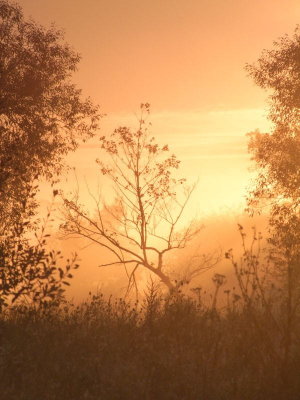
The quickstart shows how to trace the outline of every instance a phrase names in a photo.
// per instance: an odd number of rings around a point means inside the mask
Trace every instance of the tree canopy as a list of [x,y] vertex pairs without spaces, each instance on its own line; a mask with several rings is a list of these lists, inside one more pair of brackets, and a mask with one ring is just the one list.
[[300,107],[300,30],[297,26],[292,37],[287,34],[281,37],[273,43],[273,49],[269,50],[264,50],[255,64],[249,64],[246,68],[257,85],[263,88],[271,91],[270,98],[269,118],[278,126],[290,127],[292,129],[299,127]]
[[43,175],[49,178],[60,171],[64,155],[77,147],[80,139],[84,140],[91,136],[97,127],[100,115],[97,107],[93,105],[90,99],[83,99],[81,92],[70,80],[77,67],[80,57],[64,40],[63,33],[53,26],[45,28],[31,20],[26,20],[20,7],[7,0],[0,0],[0,163],[0,211],[1,219],[17,213],[17,205],[26,198],[29,187],[33,180],[39,176]]
[[269,118],[273,123],[271,132],[265,134],[258,132],[252,133],[249,144],[249,149],[260,170],[256,186],[250,198],[252,204],[263,199],[270,199],[278,205],[280,201],[291,202],[296,207],[300,199],[300,99],[300,33],[297,27],[292,38],[286,35],[274,43],[274,49],[264,51],[256,64],[246,66],[250,75],[258,85],[271,91],[269,99],[270,106],[269,111]]
[[[63,167],[63,158],[68,152],[76,149],[80,141],[91,137],[97,128],[100,116],[98,108],[91,100],[82,98],[81,90],[72,83],[71,79],[81,57],[64,41],[63,33],[53,26],[45,28],[31,20],[26,20],[20,7],[7,0],[0,0],[0,309],[14,301],[21,301],[45,304],[51,301],[59,301],[64,291],[63,287],[72,276],[69,269],[76,268],[75,259],[67,261],[65,268],[60,267],[59,253],[47,250],[44,227],[38,235],[39,226],[34,219],[37,205],[38,179],[44,177],[52,180],[57,178]],[[29,240],[35,230],[35,242]]]
[[256,189],[253,193],[253,199],[281,197],[294,200],[300,199],[300,33],[297,27],[292,38],[286,35],[275,42],[273,50],[264,50],[256,64],[248,65],[247,69],[250,75],[259,86],[270,91],[269,104],[269,117],[273,124],[271,132],[264,134],[258,132],[252,133],[249,145],[249,149],[261,171],[257,183]]
[[269,117],[272,122],[272,130],[268,133],[253,132],[250,136],[249,149],[258,167],[258,175],[255,188],[249,195],[249,207],[266,206],[270,214],[269,221],[270,225],[269,250],[270,259],[274,267],[272,272],[282,279],[283,286],[287,289],[284,293],[286,305],[287,327],[290,323],[299,306],[300,258],[300,105],[300,35],[298,26],[292,38],[286,35],[274,43],[274,49],[264,51],[256,64],[247,66],[250,75],[258,85],[271,91],[269,99],[270,104]]

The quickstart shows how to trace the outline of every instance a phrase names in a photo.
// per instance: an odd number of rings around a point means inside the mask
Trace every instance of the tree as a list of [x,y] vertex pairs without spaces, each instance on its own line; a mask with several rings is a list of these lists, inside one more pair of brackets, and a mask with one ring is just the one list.
[[264,51],[256,64],[247,66],[248,73],[261,88],[271,90],[270,100],[269,118],[274,123],[271,133],[263,134],[257,131],[250,135],[249,149],[261,172],[257,180],[256,190],[252,194],[252,199],[267,198],[280,198],[289,199],[294,202],[300,197],[300,98],[300,35],[299,28],[296,28],[294,35],[290,39],[286,34],[274,43],[274,49]]
[[300,36],[299,27],[297,27],[292,38],[285,35],[274,43],[274,49],[264,51],[256,64],[247,66],[250,75],[258,85],[265,89],[271,89],[269,117],[273,123],[272,132],[263,134],[258,131],[250,134],[249,149],[258,168],[258,174],[255,187],[249,197],[249,206],[265,205],[269,207],[271,215],[270,222],[275,229],[277,237],[281,235],[281,241],[291,245],[292,241],[299,243],[299,229],[293,229],[293,235],[298,236],[297,240],[291,240],[292,231],[288,227],[295,227],[295,219],[299,218],[300,192],[300,103],[299,99],[300,89]]
[[252,154],[258,168],[258,174],[254,188],[249,197],[249,208],[256,208],[262,206],[266,206],[270,213],[270,232],[268,254],[273,266],[272,274],[276,276],[285,290],[281,296],[285,316],[283,325],[285,353],[283,367],[284,371],[288,366],[295,327],[298,322],[300,299],[300,96],[300,36],[299,27],[297,27],[292,38],[286,35],[274,43],[274,49],[264,51],[256,64],[247,66],[250,75],[258,85],[265,89],[271,90],[269,117],[273,124],[271,132],[263,134],[257,131],[250,135],[249,149]]
[[[97,161],[102,175],[107,177],[113,182],[116,194],[115,203],[111,206],[106,206],[99,198],[94,198],[97,208],[95,217],[80,205],[78,192],[73,199],[64,198],[66,222],[62,227],[66,236],[86,238],[91,241],[108,250],[113,257],[112,261],[104,265],[118,265],[128,267],[129,289],[136,284],[135,273],[139,267],[145,268],[160,279],[171,291],[177,288],[180,283],[173,280],[166,264],[166,257],[172,250],[184,248],[189,240],[200,230],[191,223],[183,230],[178,229],[181,218],[190,198],[193,188],[186,188],[185,179],[173,177],[177,171],[180,163],[175,155],[168,155],[168,146],[159,146],[149,134],[149,125],[147,121],[149,113],[149,104],[142,104],[138,129],[134,131],[127,127],[118,127],[109,138],[104,136],[100,138],[102,148],[109,157],[111,162],[107,165],[99,160]],[[192,271],[193,275],[209,266],[204,262]]]
[[76,70],[80,57],[68,44],[64,43],[62,32],[53,27],[47,29],[30,20],[25,20],[21,8],[7,0],[0,0],[0,192],[0,308],[15,301],[29,301],[42,304],[54,298],[59,299],[63,292],[63,284],[71,277],[70,270],[74,265],[70,261],[64,270],[59,265],[57,254],[46,249],[46,241],[41,237],[35,244],[28,239],[39,231],[34,218],[38,204],[36,199],[39,178],[44,177],[50,180],[57,179],[63,167],[63,158],[68,152],[76,149],[80,140],[84,140],[93,135],[97,127],[100,115],[97,107],[93,105],[90,99],[82,99],[81,91],[71,81],[72,74]]
[[300,242],[300,236],[299,229],[293,229],[300,224],[299,216],[300,194],[300,103],[299,99],[300,89],[300,36],[299,27],[297,27],[292,38],[285,35],[274,43],[274,49],[264,51],[256,64],[247,66],[250,75],[260,87],[271,90],[269,118],[273,123],[272,132],[263,134],[257,131],[250,134],[249,149],[258,167],[258,176],[256,180],[256,185],[249,197],[249,206],[265,205],[269,207],[271,216],[270,224],[274,229],[275,234],[272,240],[278,245],[278,240],[288,248],[297,247]]
[[293,130],[295,126],[299,127],[300,107],[300,34],[299,26],[297,26],[292,37],[285,35],[274,42],[274,48],[271,50],[264,50],[256,64],[248,64],[246,68],[256,84],[264,89],[271,89],[270,99],[270,105],[269,116],[272,122],[278,126],[282,126]]
[[71,77],[81,57],[67,44],[63,42],[63,33],[54,27],[47,29],[30,20],[25,20],[21,8],[7,0],[0,0],[0,162],[0,214],[2,235],[11,220],[20,219],[20,212],[35,180],[42,176],[50,178],[61,171],[65,154],[75,149],[80,139],[85,140],[94,133],[100,116],[97,107],[88,99],[82,99],[81,92],[71,81]]
[[[26,210],[27,204],[23,204],[24,210],[21,210],[22,218],[13,220],[6,230],[0,241],[0,313],[6,307],[12,305],[22,305],[38,307],[38,308],[50,305],[59,305],[64,298],[65,285],[69,285],[69,281],[73,276],[71,272],[79,266],[76,262],[77,258],[76,254],[66,261],[65,266],[62,265],[62,257],[59,251],[49,250],[47,243],[47,239],[50,235],[46,234],[47,224],[51,217],[51,207],[48,211],[47,216],[42,227],[37,219],[32,219],[32,215]],[[36,188],[34,188],[28,195],[29,203],[36,197]],[[52,207],[58,191],[53,191]]]

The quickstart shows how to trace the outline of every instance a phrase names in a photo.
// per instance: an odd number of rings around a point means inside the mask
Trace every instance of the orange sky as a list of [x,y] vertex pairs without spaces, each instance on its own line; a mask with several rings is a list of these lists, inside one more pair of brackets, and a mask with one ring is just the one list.
[[[101,135],[120,125],[135,124],[135,115],[141,102],[150,102],[152,106],[153,133],[160,142],[169,144],[171,149],[182,161],[182,175],[193,181],[200,180],[189,209],[189,217],[219,213],[228,214],[237,209],[241,212],[250,175],[248,169],[250,165],[245,134],[258,128],[264,131],[269,130],[266,118],[266,93],[254,85],[247,76],[244,67],[247,62],[255,62],[263,48],[271,48],[273,40],[286,33],[291,34],[299,21],[300,13],[300,2],[296,0],[64,0],[18,0],[26,15],[45,25],[53,22],[66,31],[66,38],[83,57],[74,79],[86,94],[101,105],[102,111],[108,115],[103,121]],[[97,145],[91,143],[82,147],[69,157],[69,162],[76,167],[80,183],[85,178],[91,188],[95,187],[97,177],[95,159],[100,156]],[[70,179],[66,187],[71,188],[75,181]]]
[[244,64],[255,60],[264,47],[269,47],[274,39],[285,33],[291,33],[299,21],[300,5],[299,0],[106,0],[19,0],[26,13],[45,25],[53,22],[66,30],[66,38],[82,54],[83,58],[77,78],[80,86],[100,104],[107,113],[123,111],[133,112],[141,101],[149,101],[155,109],[167,111],[255,108],[263,106],[263,94],[253,86],[243,70]]
[[[267,129],[265,105],[266,94],[254,85],[246,75],[244,68],[245,63],[255,61],[263,48],[270,48],[274,39],[285,33],[291,33],[300,19],[300,2],[296,0],[185,0],[85,0],[20,0],[25,12],[44,25],[53,22],[66,31],[66,38],[82,55],[82,62],[75,78],[79,86],[99,104],[108,116],[103,123],[102,134],[129,120],[134,123],[133,117],[141,102],[150,102],[152,106],[153,133],[158,139],[171,145],[171,149],[183,160],[183,173],[193,178],[199,178],[199,191],[194,202],[206,213],[240,205],[248,178],[245,133],[258,128]],[[87,147],[70,157],[82,176],[88,176],[92,186],[95,180],[93,159],[99,155]]]

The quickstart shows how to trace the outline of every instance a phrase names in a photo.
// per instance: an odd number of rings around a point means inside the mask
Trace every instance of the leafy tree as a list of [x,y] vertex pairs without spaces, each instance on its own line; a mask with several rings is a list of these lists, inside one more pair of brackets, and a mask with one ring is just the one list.
[[287,247],[300,243],[299,229],[295,229],[298,223],[300,199],[300,103],[299,99],[300,87],[300,34],[298,26],[292,38],[286,35],[274,43],[274,49],[264,51],[256,64],[247,66],[250,75],[258,85],[265,89],[272,90],[269,99],[270,104],[269,117],[273,124],[271,132],[267,133],[254,132],[250,134],[249,149],[258,167],[258,175],[255,187],[249,197],[249,206],[268,206],[271,214],[270,223],[276,232],[273,241],[278,244],[278,240]]
[[249,195],[249,208],[266,207],[270,213],[269,259],[273,266],[272,272],[281,282],[282,286],[285,290],[282,295],[285,318],[282,327],[285,343],[285,360],[283,369],[285,369],[290,359],[290,353],[295,331],[295,324],[299,323],[300,285],[300,96],[300,34],[298,26],[291,38],[286,35],[275,42],[273,50],[265,50],[256,64],[247,66],[250,75],[258,85],[271,91],[269,99],[270,104],[269,117],[272,123],[272,130],[268,133],[253,132],[250,136],[249,149],[252,154],[258,168],[258,175],[255,188]]
[[[59,251],[49,250],[46,242],[48,235],[46,233],[47,223],[52,215],[49,209],[44,225],[40,229],[38,220],[32,220],[32,218],[24,209],[20,220],[14,220],[7,229],[5,235],[1,237],[0,244],[0,313],[6,306],[17,304],[28,305],[38,307],[44,307],[50,304],[58,305],[64,299],[65,285],[69,285],[69,281],[72,277],[72,269],[77,269],[78,267],[76,254],[66,261],[65,266],[63,266],[63,258]],[[37,193],[35,188],[28,195],[29,200],[33,199]],[[54,199],[57,194],[54,190]],[[23,207],[26,208],[26,202]]]
[[81,92],[71,81],[71,77],[81,57],[67,44],[63,42],[63,33],[54,27],[47,29],[30,20],[25,20],[21,8],[7,0],[0,0],[0,162],[0,214],[2,231],[9,225],[10,220],[17,219],[32,185],[33,181],[42,176],[50,178],[61,171],[63,157],[68,152],[77,148],[79,139],[85,140],[92,135],[97,126],[99,118],[98,108],[93,105],[91,101],[82,99]]
[[264,50],[256,63],[247,65],[246,69],[257,85],[267,90],[271,90],[270,99],[270,105],[269,116],[272,122],[279,126],[289,127],[293,130],[295,126],[299,127],[300,107],[300,34],[299,27],[297,27],[292,37],[285,35],[274,42],[274,48],[270,50]]
[[[180,284],[172,279],[166,260],[167,255],[176,249],[183,249],[199,230],[191,224],[184,229],[180,230],[179,223],[190,198],[193,188],[186,188],[185,179],[175,177],[180,164],[175,155],[168,155],[168,146],[159,146],[149,134],[149,125],[147,119],[149,112],[149,104],[142,104],[139,125],[136,132],[127,127],[118,127],[110,137],[101,136],[102,149],[110,157],[110,163],[106,164],[101,161],[97,161],[102,174],[107,177],[113,182],[116,195],[114,206],[107,206],[96,197],[95,200],[97,208],[96,215],[92,215],[80,204],[78,192],[73,199],[64,199],[66,210],[66,222],[63,226],[64,231],[67,236],[83,237],[108,250],[113,257],[111,262],[101,265],[117,265],[124,266],[128,272],[129,282],[129,289],[136,284],[135,275],[137,269],[141,267],[156,275],[170,290],[174,290]],[[203,260],[202,264],[193,269],[187,278],[194,276],[209,265],[209,260]]]
[[263,134],[259,132],[252,133],[250,137],[249,149],[261,172],[257,180],[256,190],[252,194],[252,200],[265,198],[269,199],[282,198],[289,200],[296,204],[300,196],[300,99],[300,33],[298,27],[292,38],[285,36],[274,42],[274,49],[264,51],[256,64],[247,66],[248,73],[260,87],[271,91],[269,99],[270,106],[269,117],[273,123],[273,127],[270,133]]
[[250,75],[258,85],[271,91],[269,100],[270,104],[269,118],[273,122],[272,131],[268,133],[255,132],[250,134],[249,149],[258,167],[258,177],[256,181],[256,186],[249,197],[249,206],[268,206],[271,213],[270,223],[276,233],[272,240],[278,245],[278,240],[287,247],[291,248],[299,242],[299,229],[294,229],[300,222],[296,222],[299,218],[300,192],[300,103],[299,99],[300,87],[300,37],[299,28],[297,27],[292,38],[286,35],[274,43],[274,49],[264,51],[256,64],[247,66]]
[[0,243],[0,312],[5,307],[15,303],[39,306],[37,307],[45,306],[49,304],[58,304],[63,299],[64,291],[64,285],[69,285],[69,279],[73,276],[70,270],[79,268],[76,262],[76,254],[72,259],[68,259],[65,266],[61,265],[63,261],[60,252],[47,249],[46,239],[42,237],[36,244],[32,244],[22,236],[16,235],[16,230],[25,228],[24,224],[16,224]]
[[60,268],[56,253],[46,250],[46,241],[41,237],[35,245],[28,238],[38,231],[35,218],[37,204],[38,179],[42,177],[52,180],[57,178],[63,167],[63,158],[68,152],[76,149],[80,140],[85,140],[91,136],[97,127],[100,115],[97,107],[93,105],[90,99],[82,99],[81,91],[70,81],[81,57],[64,41],[62,32],[53,27],[47,29],[30,20],[25,20],[21,8],[8,0],[0,0],[0,191],[0,308],[15,301],[31,301],[42,304],[51,300],[60,298],[63,292],[63,284],[71,277],[70,270],[73,264],[68,263],[65,269]]

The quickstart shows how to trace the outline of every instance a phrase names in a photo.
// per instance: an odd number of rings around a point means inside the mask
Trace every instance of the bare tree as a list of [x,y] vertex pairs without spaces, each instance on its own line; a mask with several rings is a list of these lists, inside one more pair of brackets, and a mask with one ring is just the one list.
[[114,206],[108,206],[101,199],[94,197],[96,208],[96,214],[91,215],[80,203],[78,193],[71,199],[64,198],[66,222],[62,226],[65,236],[86,238],[91,241],[108,250],[112,256],[112,261],[101,266],[121,265],[125,267],[129,279],[128,290],[137,286],[135,273],[141,266],[154,274],[172,291],[178,287],[180,283],[171,278],[171,273],[167,268],[166,257],[172,250],[184,248],[187,244],[200,230],[199,226],[193,222],[184,228],[180,228],[181,220],[195,186],[188,187],[185,179],[175,177],[180,163],[176,156],[168,154],[168,146],[159,146],[149,134],[149,104],[141,104],[141,111],[137,130],[133,131],[127,127],[118,127],[109,138],[104,136],[100,138],[104,152],[108,155],[110,160],[109,165],[97,160],[101,173],[109,178],[113,183],[116,195]]

